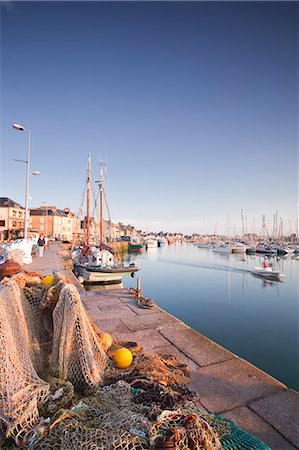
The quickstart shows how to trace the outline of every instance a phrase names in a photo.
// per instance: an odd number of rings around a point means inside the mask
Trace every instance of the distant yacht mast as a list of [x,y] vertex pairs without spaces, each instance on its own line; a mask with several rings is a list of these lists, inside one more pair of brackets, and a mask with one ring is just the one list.
[[101,161],[100,164],[100,170],[99,189],[99,205],[100,211],[99,209],[100,225],[100,241],[101,243],[104,242],[104,236],[103,217],[103,186],[104,182],[103,171],[103,161]]
[[87,181],[87,214],[86,233],[86,244],[89,245],[90,243],[90,191],[91,185],[90,187],[91,179],[91,156],[89,152],[88,157],[88,162]]

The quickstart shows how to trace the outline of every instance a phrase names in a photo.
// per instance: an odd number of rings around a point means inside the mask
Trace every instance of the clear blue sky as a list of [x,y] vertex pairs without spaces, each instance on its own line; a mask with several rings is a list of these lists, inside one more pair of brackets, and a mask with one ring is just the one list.
[[109,177],[106,189],[113,221],[130,222],[145,229],[191,232],[215,231],[225,231],[229,211],[230,225],[240,229],[242,207],[249,229],[254,218],[257,228],[263,213],[272,227],[273,212],[277,209],[287,228],[289,219],[295,225],[298,204],[298,2],[209,2],[119,2],[6,2],[1,4],[1,107],[1,173],[0,194],[24,204],[25,178],[25,165],[11,161],[26,158],[26,134],[12,129],[12,123],[17,122],[32,130],[32,170],[41,170],[41,177],[30,177],[30,207],[38,206],[44,201],[79,211],[89,151],[92,155],[94,180],[97,176],[99,156],[107,161]]

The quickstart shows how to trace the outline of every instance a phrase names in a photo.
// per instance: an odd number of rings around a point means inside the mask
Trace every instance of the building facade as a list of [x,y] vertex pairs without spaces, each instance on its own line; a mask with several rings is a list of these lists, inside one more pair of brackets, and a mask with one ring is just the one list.
[[69,208],[59,209],[55,206],[42,206],[38,208],[30,209],[30,228],[46,236],[72,242],[80,230],[80,223],[79,219]]
[[0,197],[0,240],[4,240],[15,239],[20,238],[24,236],[25,209],[19,204],[7,197]]

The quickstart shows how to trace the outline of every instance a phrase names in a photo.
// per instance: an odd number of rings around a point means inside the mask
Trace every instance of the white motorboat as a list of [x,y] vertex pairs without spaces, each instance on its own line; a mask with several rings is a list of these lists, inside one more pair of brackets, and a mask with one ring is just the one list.
[[197,246],[198,248],[213,249],[214,247],[213,243],[209,242],[205,242],[197,244]]
[[240,242],[235,242],[231,244],[231,249],[232,253],[246,253],[248,246]]
[[255,267],[250,271],[253,275],[265,278],[269,280],[278,281],[284,281],[285,276],[284,273],[275,270],[270,266],[264,266],[266,267],[260,266],[262,267]]
[[221,253],[225,253],[227,254],[232,253],[232,249],[231,248],[228,244],[224,243],[223,243],[218,246],[212,249],[213,252]]
[[145,240],[145,244],[147,249],[150,248],[157,248],[158,244],[157,239],[153,238],[148,238],[146,239]]

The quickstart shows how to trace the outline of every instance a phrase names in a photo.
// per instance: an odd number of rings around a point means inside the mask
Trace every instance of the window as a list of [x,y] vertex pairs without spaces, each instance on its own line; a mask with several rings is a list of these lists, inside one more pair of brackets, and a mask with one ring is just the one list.
[[17,222],[16,221],[12,221],[12,227],[17,227]]
[[43,224],[44,222],[44,218],[40,218],[40,223]]
[[5,226],[5,220],[0,220],[0,226],[6,227]]

